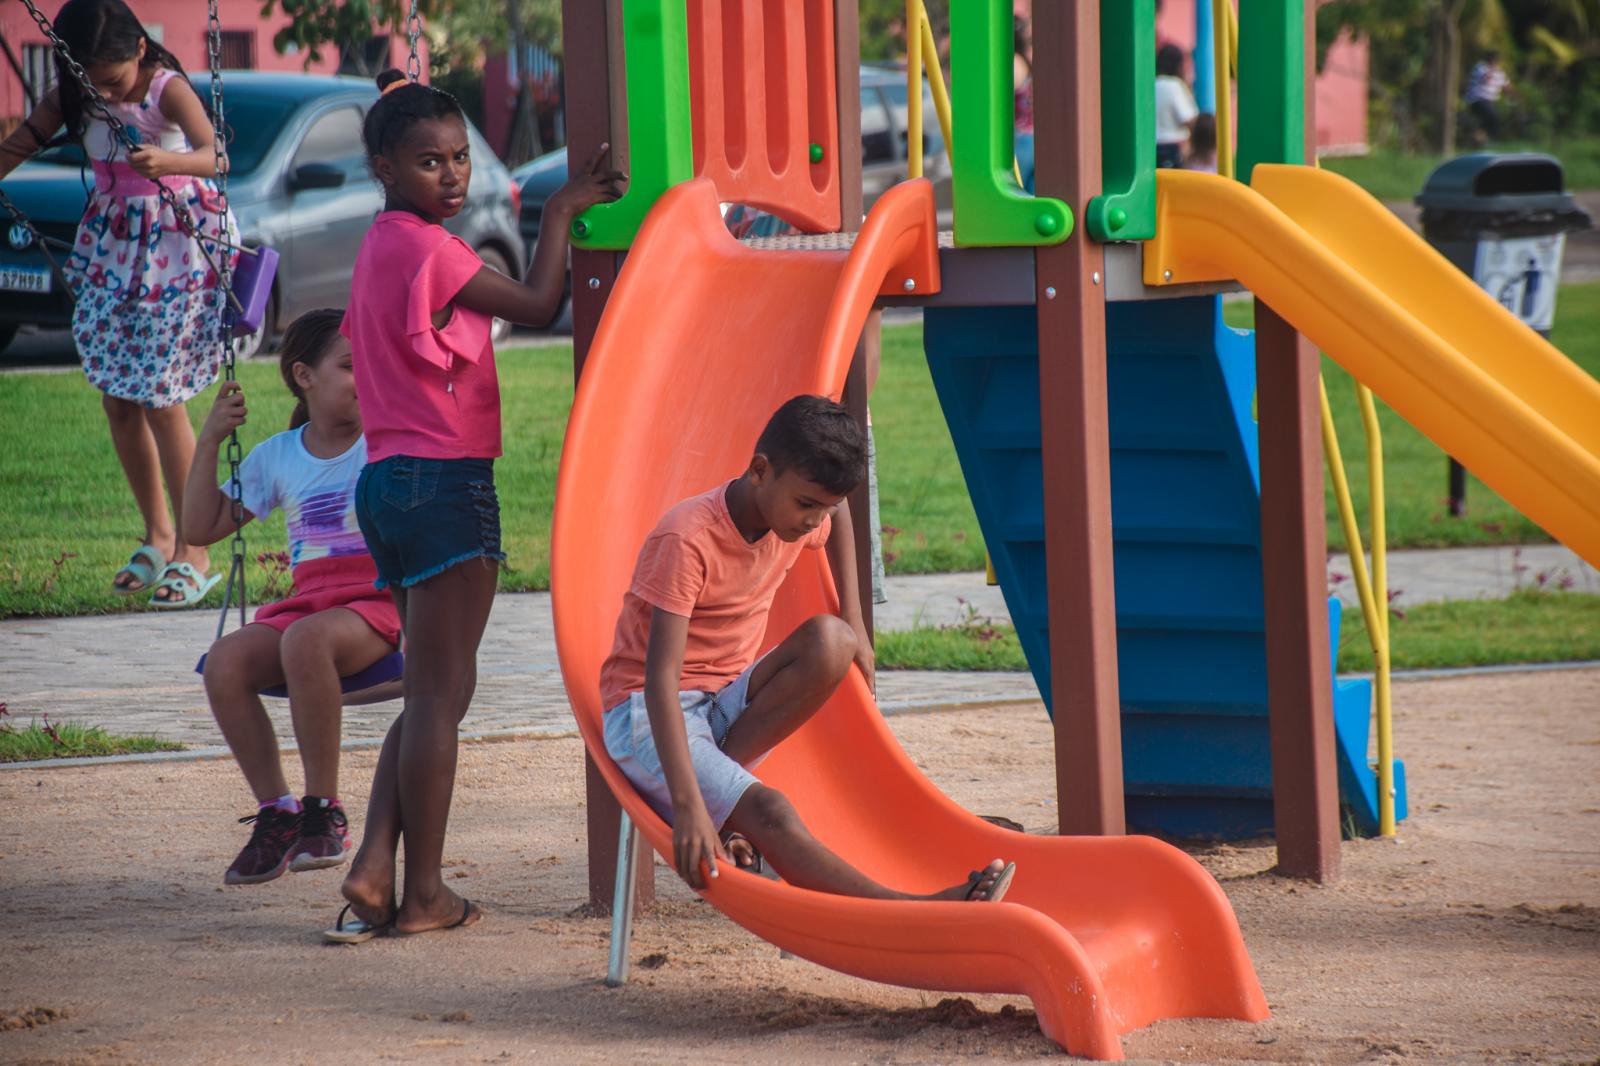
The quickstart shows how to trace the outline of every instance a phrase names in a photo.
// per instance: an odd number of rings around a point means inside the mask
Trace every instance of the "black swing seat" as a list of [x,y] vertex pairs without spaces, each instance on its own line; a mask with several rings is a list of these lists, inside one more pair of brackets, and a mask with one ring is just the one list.
[[[347,695],[363,693],[376,688],[398,682],[403,676],[404,658],[402,651],[394,651],[382,657],[364,669],[341,679],[341,692]],[[286,686],[278,685],[261,690],[260,695],[277,698],[288,698]],[[207,656],[203,654],[194,670],[198,674],[203,674]],[[398,686],[395,691],[382,697],[388,699],[399,695]]]

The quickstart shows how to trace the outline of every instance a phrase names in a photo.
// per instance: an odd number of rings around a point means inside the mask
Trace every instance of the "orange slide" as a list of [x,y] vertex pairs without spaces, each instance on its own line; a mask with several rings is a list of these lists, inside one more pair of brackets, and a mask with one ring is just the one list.
[[[861,676],[853,671],[829,703],[758,768],[763,780],[787,794],[818,838],[880,882],[915,893],[943,888],[998,855],[1018,862],[1015,884],[1003,904],[870,901],[816,893],[726,868],[706,898],[743,927],[795,955],[862,978],[929,990],[1022,994],[1032,999],[1043,1032],[1075,1055],[1120,1059],[1120,1035],[1164,1017],[1195,1016],[1261,1020],[1269,1013],[1229,902],[1215,881],[1185,853],[1148,837],[1068,838],[1018,834],[989,824],[956,805],[919,772],[885,725]],[[552,584],[557,640],[565,682],[585,743],[624,808],[659,854],[670,855],[671,830],[640,798],[604,751],[597,678],[640,544],[669,505],[739,474],[766,419],[782,401],[800,392],[839,395],[867,314],[880,291],[938,290],[933,194],[926,180],[903,183],[881,198],[850,251],[761,251],[739,244],[723,228],[712,183],[698,178],[667,191],[650,214],[625,263],[588,358],[568,427],[555,506]],[[809,616],[835,610],[837,601],[823,553],[802,553],[774,605],[766,641],[769,647]]]

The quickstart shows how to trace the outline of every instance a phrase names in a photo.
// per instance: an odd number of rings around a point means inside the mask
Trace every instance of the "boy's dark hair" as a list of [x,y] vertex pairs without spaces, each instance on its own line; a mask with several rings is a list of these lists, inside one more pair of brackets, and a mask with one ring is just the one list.
[[305,398],[294,378],[294,365],[302,363],[315,368],[328,352],[343,320],[343,310],[323,308],[309,311],[296,318],[286,331],[282,340],[280,354],[280,372],[287,387],[297,400],[288,428],[294,430],[309,421],[309,414]]
[[866,475],[867,447],[864,433],[844,407],[823,396],[801,394],[784,403],[773,415],[757,442],[756,451],[766,456],[776,474],[797,470],[835,495],[845,495],[855,489]]
[[1216,119],[1214,113],[1202,112],[1197,115],[1191,128],[1189,143],[1189,152],[1192,157],[1205,158],[1215,154],[1218,149]]
[[1158,49],[1156,61],[1157,75],[1177,77],[1182,78],[1184,67],[1184,51],[1176,44],[1168,43],[1163,45]]
[[[419,82],[400,86],[383,94],[368,112],[363,125],[363,141],[369,157],[383,155],[398,144],[416,122],[454,116],[465,120],[464,112],[455,97],[446,91]],[[376,83],[380,91],[395,83],[406,80],[406,75],[397,69],[390,68],[377,75]]]
[[[138,53],[138,45],[142,40],[146,46],[140,67],[162,66],[184,76],[183,67],[173,54],[150,36],[131,9],[121,0],[70,0],[59,9],[52,27],[66,45],[73,58],[84,68],[96,63],[115,63],[133,59]],[[68,139],[82,139],[87,125],[83,90],[60,56],[55,54],[58,97]],[[202,97],[202,103],[208,115],[212,112],[210,102]]]

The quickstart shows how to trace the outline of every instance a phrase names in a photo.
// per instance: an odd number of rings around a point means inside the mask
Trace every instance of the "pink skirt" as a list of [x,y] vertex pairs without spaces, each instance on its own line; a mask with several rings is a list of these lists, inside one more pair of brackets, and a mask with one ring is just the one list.
[[376,565],[369,554],[316,558],[295,566],[293,572],[296,594],[290,598],[260,607],[252,620],[252,624],[265,624],[283,633],[297,620],[333,608],[341,607],[358,613],[382,638],[398,647],[401,637],[401,626],[398,611],[390,594],[373,587],[377,577]]

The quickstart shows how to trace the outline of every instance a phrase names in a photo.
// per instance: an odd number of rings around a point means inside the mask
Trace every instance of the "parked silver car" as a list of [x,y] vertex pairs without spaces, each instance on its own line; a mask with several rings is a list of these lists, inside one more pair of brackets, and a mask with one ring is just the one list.
[[[229,196],[245,246],[270,245],[281,255],[272,300],[262,331],[239,347],[247,355],[273,340],[295,317],[312,308],[347,304],[352,269],[361,240],[383,204],[383,193],[369,174],[360,132],[365,113],[379,94],[370,79],[241,71],[224,73],[226,119],[231,132]],[[520,278],[527,260],[518,228],[520,190],[478,131],[468,123],[473,169],[466,206],[446,225],[493,267]],[[46,235],[71,243],[86,200],[81,149],[71,146],[51,151],[7,176],[4,190]],[[0,351],[23,324],[57,329],[70,324],[71,302],[51,278],[44,292],[26,291],[20,283],[0,299]],[[0,211],[0,278],[29,279],[34,290],[46,261],[20,228]],[[496,321],[497,341],[510,327]],[[196,81],[199,92],[209,94],[209,82]]]

